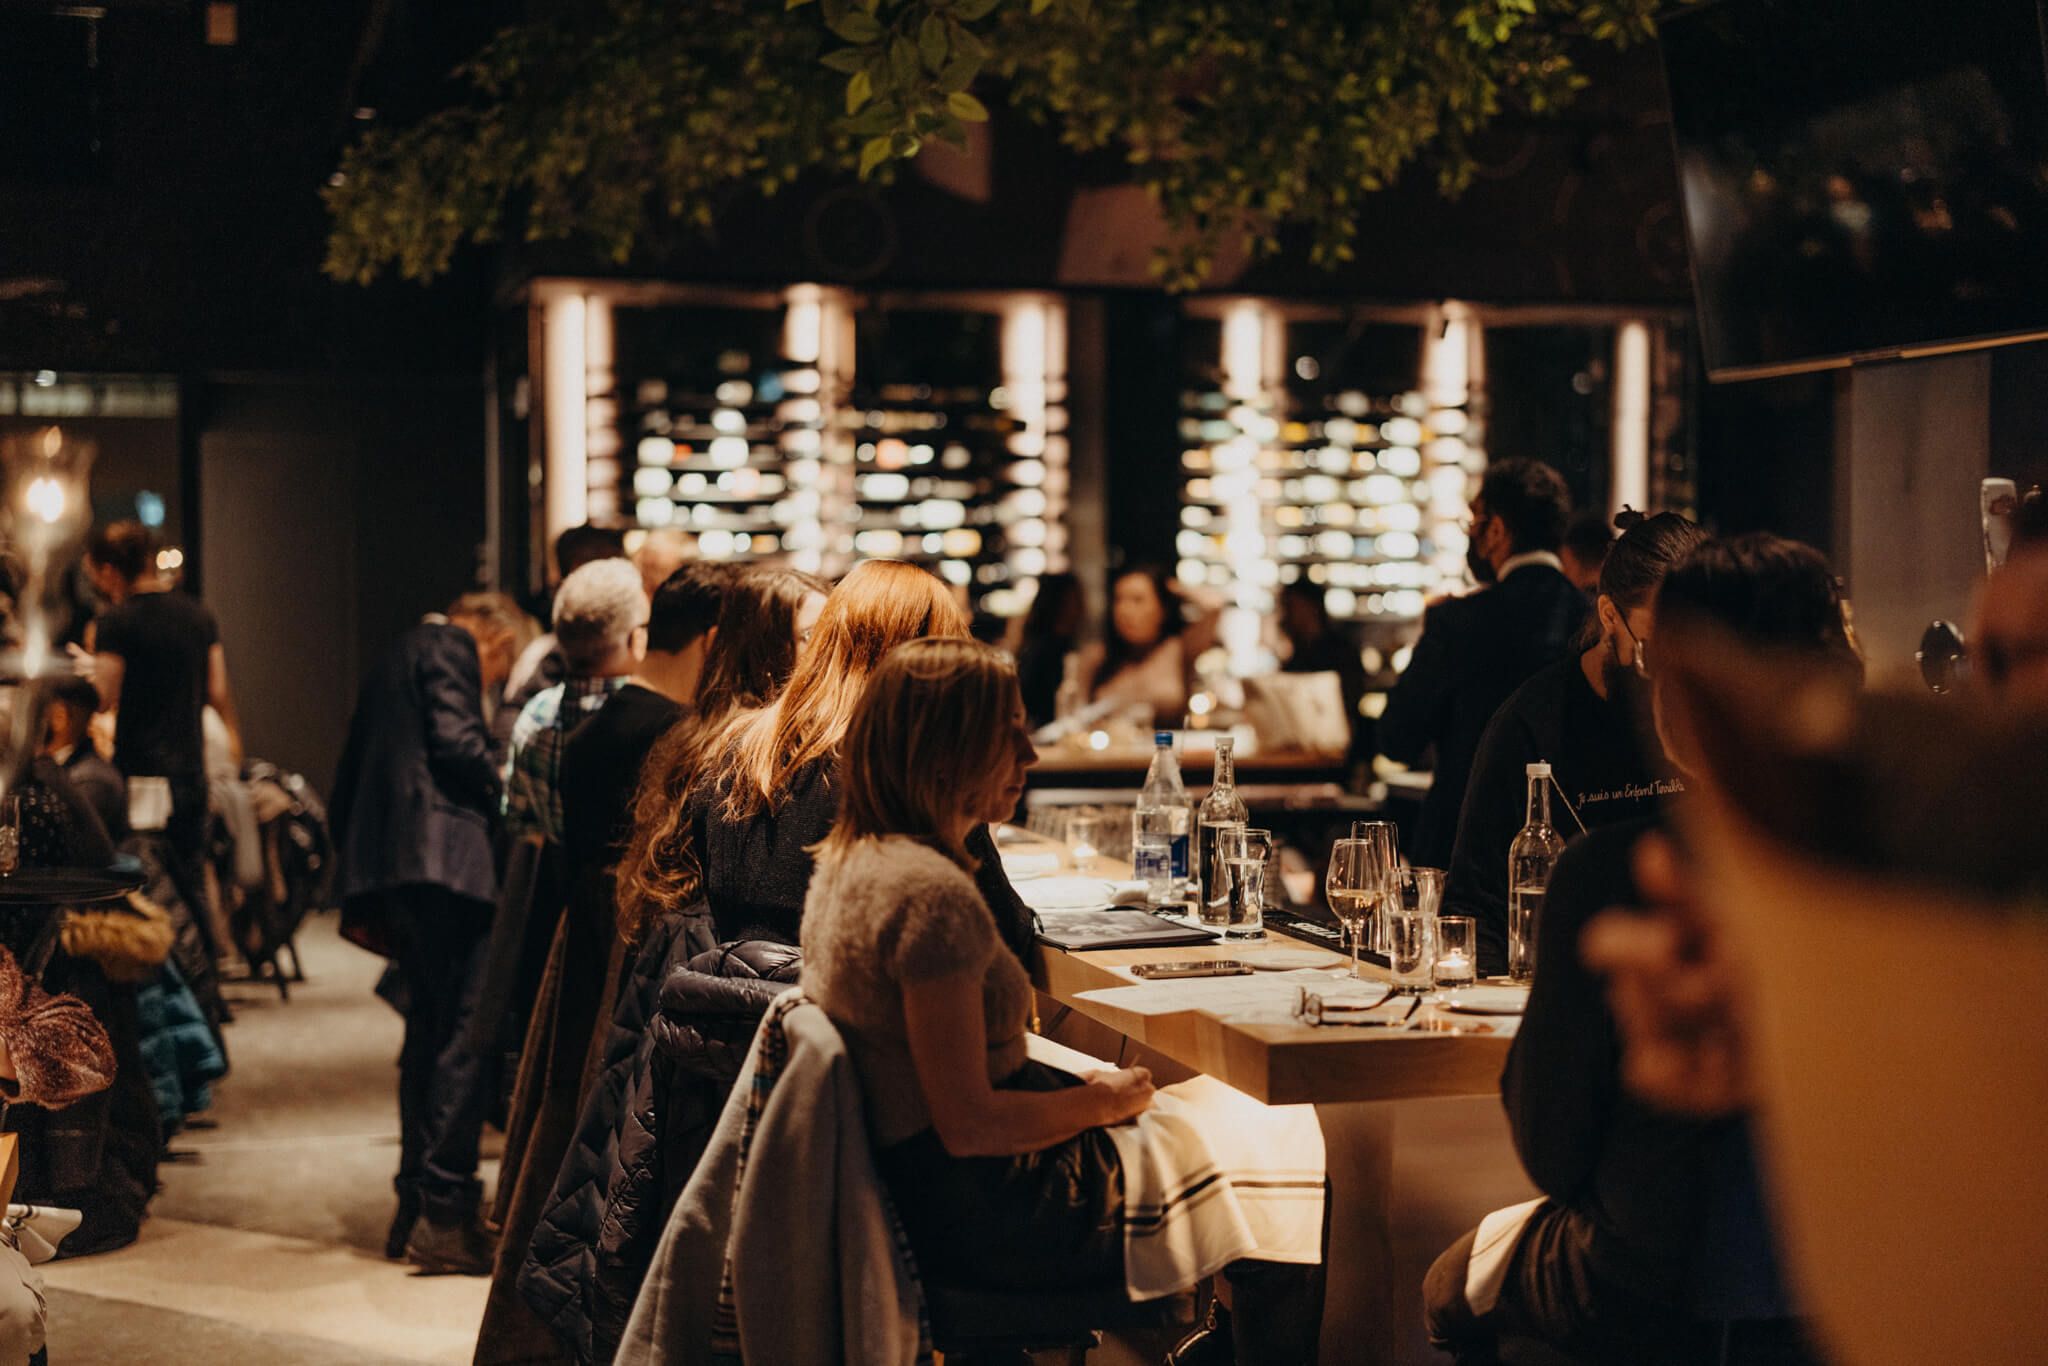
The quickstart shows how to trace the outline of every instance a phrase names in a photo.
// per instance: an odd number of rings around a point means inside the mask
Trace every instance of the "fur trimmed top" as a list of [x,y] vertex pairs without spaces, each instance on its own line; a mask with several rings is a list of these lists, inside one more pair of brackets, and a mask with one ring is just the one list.
[[877,1147],[887,1147],[929,1128],[931,1121],[908,1045],[903,997],[904,985],[965,972],[981,974],[990,1081],[999,1083],[1025,1063],[1025,1035],[1032,1007],[1032,987],[1019,961],[1003,946],[993,917],[969,873],[946,856],[913,838],[893,836],[864,841],[845,853],[820,855],[806,898],[801,932],[804,961],[800,984],[840,1029],[859,1072]]

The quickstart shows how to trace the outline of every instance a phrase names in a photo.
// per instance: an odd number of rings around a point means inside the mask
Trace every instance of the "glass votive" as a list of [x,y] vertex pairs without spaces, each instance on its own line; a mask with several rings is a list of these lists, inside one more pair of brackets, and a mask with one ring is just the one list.
[[1433,972],[1434,983],[1440,988],[1454,988],[1472,985],[1476,979],[1476,920],[1468,916],[1439,916],[1436,921],[1438,946]]

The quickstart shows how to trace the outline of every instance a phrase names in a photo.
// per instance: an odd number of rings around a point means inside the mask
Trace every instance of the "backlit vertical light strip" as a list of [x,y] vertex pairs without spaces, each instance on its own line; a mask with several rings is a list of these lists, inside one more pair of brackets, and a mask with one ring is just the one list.
[[611,301],[595,294],[584,296],[584,347],[583,370],[585,401],[586,496],[585,519],[606,526],[616,521],[620,513],[622,475],[620,457],[619,406],[616,393],[614,316]]
[[[1483,421],[1484,358],[1482,327],[1467,305],[1446,300],[1426,323],[1420,388],[1428,410],[1424,419],[1424,473],[1414,492],[1425,509],[1426,540],[1437,586],[1463,582],[1467,538],[1464,522],[1485,463]],[[1419,615],[1419,602],[1410,610],[1400,615]]]
[[1647,510],[1649,499],[1652,398],[1652,339],[1649,325],[1640,319],[1623,322],[1616,330],[1610,456],[1610,514],[1618,513],[1624,506]]
[[[1005,476],[1011,488],[998,511],[1010,584],[1067,568],[1065,513],[1070,489],[1065,404],[1065,313],[1063,301],[1048,296],[1018,295],[1006,300],[1001,310],[1000,363],[1007,415],[1019,425],[1007,438],[1008,453],[1015,458]],[[1005,591],[996,607],[1011,605],[1011,591]]]
[[828,369],[836,369],[842,359],[830,343],[838,328],[834,296],[816,284],[794,285],[784,293],[782,353],[790,368],[783,377],[786,395],[777,409],[781,428],[778,440],[784,459],[789,493],[776,512],[783,529],[782,542],[794,567],[818,574],[837,567],[841,558],[826,529],[825,505],[833,480],[835,426],[830,420],[835,386],[827,382]]
[[1265,501],[1261,495],[1262,466],[1277,463],[1276,443],[1280,432],[1277,387],[1284,356],[1284,320],[1272,306],[1249,298],[1230,305],[1222,320],[1222,376],[1225,396],[1232,405],[1227,415],[1237,433],[1213,448],[1212,490],[1224,513],[1223,546],[1230,604],[1219,624],[1219,635],[1233,674],[1241,678],[1263,672],[1268,663],[1261,641],[1262,618],[1271,607],[1278,576],[1265,533]]
[[542,306],[544,477],[544,526],[548,544],[564,530],[587,521],[588,503],[587,471],[589,419],[587,411],[586,299],[579,293],[564,293],[547,296]]

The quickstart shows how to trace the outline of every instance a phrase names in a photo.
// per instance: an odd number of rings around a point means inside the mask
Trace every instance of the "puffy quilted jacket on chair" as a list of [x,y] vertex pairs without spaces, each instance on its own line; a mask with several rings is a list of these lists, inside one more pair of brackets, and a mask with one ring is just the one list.
[[647,948],[636,962],[634,988],[622,994],[600,1080],[579,1119],[576,1138],[535,1234],[518,1282],[521,1296],[582,1362],[610,1363],[670,1211],[707,1143],[769,1001],[795,983],[802,962],[795,946],[750,940],[695,952],[702,918],[692,915],[686,931],[668,926],[669,952],[659,959]]

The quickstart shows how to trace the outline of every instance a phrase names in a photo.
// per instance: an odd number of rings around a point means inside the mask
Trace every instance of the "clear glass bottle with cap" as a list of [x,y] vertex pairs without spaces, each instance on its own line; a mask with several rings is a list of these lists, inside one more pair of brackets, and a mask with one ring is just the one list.
[[1199,880],[1195,893],[1203,925],[1220,928],[1229,922],[1230,885],[1220,861],[1219,837],[1226,831],[1245,829],[1249,819],[1248,809],[1236,792],[1234,780],[1234,738],[1219,735],[1215,742],[1215,767],[1212,787],[1199,809],[1196,817],[1198,857],[1194,868]]
[[1133,818],[1134,876],[1147,884],[1147,900],[1155,910],[1184,914],[1189,876],[1189,841],[1191,809],[1181,777],[1170,731],[1156,732],[1154,754]]
[[1565,843],[1551,823],[1550,811],[1551,765],[1540,761],[1527,764],[1527,820],[1511,844],[1508,857],[1508,910],[1509,974],[1512,981],[1525,984],[1532,982],[1536,971],[1538,934],[1545,895],[1551,873]]

